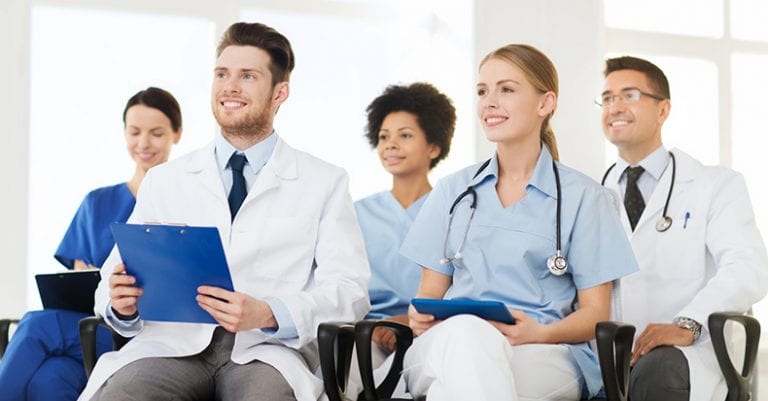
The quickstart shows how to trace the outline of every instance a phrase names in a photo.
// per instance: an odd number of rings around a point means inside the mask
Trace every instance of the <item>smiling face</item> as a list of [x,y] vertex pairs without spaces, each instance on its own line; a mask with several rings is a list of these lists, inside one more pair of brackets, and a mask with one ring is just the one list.
[[179,141],[181,132],[174,132],[169,118],[159,110],[138,103],[128,109],[125,116],[125,135],[128,151],[138,168],[144,171],[168,160],[172,145]]
[[415,115],[409,112],[398,111],[388,114],[383,121],[379,133],[379,137],[376,149],[384,168],[392,175],[402,177],[416,174],[427,175],[432,160],[440,154],[440,148],[427,142],[427,138]]
[[498,143],[505,143],[525,141],[539,141],[540,130],[545,117],[553,112],[556,101],[556,97],[553,92],[542,93],[533,86],[520,68],[513,64],[497,58],[490,58],[480,67],[477,86],[477,111],[480,122],[488,140]]
[[265,137],[271,133],[274,117],[278,107],[288,97],[288,82],[279,82],[272,86],[272,75],[269,68],[271,59],[268,53],[259,48],[251,46],[227,46],[217,60],[212,87],[212,107],[214,115],[225,137]]
[[[602,124],[604,133],[607,139],[617,147],[622,158],[631,163],[637,163],[661,145],[661,128],[669,114],[671,105],[668,99],[658,100],[648,96],[641,96],[637,102],[623,102],[617,98],[607,107],[602,108]],[[604,86],[603,95],[616,95],[630,89],[636,89],[646,93],[654,94],[646,76],[640,71],[626,69],[612,72],[606,77]]]

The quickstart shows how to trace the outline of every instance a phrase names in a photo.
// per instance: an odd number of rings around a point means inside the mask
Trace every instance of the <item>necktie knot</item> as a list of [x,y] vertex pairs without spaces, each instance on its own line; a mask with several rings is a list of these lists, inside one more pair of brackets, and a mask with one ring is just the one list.
[[639,178],[645,170],[640,165],[635,167],[629,167],[625,170],[627,179],[624,199],[624,203],[627,214],[633,232],[645,208],[645,203],[637,183]]
[[626,171],[628,183],[636,183],[639,178],[645,170],[642,166],[638,166],[634,167],[627,167]]
[[244,154],[233,153],[229,161],[230,168],[235,171],[242,173],[244,166],[247,161]]

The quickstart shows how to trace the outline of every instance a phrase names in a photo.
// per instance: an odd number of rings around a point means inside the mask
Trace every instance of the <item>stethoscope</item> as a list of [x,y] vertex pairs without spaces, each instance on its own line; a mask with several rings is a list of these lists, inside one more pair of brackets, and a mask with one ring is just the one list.
[[[673,219],[667,215],[668,208],[674,187],[676,171],[676,160],[674,155],[670,150],[669,154],[671,158],[672,168],[672,174],[669,188],[663,211],[661,218],[656,223],[655,227],[658,232],[665,232],[670,228],[673,222]],[[601,185],[604,186],[608,175],[616,165],[614,162],[606,171],[601,181]]]
[[[439,263],[444,265],[463,258],[462,250],[468,235],[469,227],[474,216],[477,205],[477,193],[475,188],[479,183],[470,186],[455,199],[449,210],[449,221],[444,243],[444,258],[439,260]],[[556,209],[556,250],[555,254],[547,258],[546,265],[552,275],[559,276],[564,275],[567,270],[568,265],[566,257],[562,255],[561,248],[561,187],[559,174],[559,170],[554,160],[552,165],[555,176],[557,192]],[[449,256],[448,243],[455,210],[458,204],[467,196],[471,197],[469,221],[468,221],[462,238],[453,256]],[[490,164],[491,158],[481,165],[473,177],[474,179]]]

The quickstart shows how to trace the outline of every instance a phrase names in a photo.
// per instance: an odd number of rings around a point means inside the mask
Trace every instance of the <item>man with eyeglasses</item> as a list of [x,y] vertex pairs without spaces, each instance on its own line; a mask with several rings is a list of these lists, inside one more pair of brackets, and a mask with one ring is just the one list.
[[626,56],[606,60],[604,91],[595,101],[602,109],[602,126],[606,138],[618,148],[618,160],[604,176],[604,185],[614,193],[626,232],[631,242],[640,268],[638,272],[621,279],[619,310],[615,310],[613,318],[634,325],[637,329],[631,362],[630,397],[631,401],[724,400],[727,390],[717,363],[706,326],[709,314],[720,311],[738,311],[745,312],[768,292],[768,259],[763,241],[757,227],[743,176],[725,167],[705,166],[679,149],[669,151],[662,145],[661,130],[671,110],[669,85],[665,74],[654,64],[646,60]]

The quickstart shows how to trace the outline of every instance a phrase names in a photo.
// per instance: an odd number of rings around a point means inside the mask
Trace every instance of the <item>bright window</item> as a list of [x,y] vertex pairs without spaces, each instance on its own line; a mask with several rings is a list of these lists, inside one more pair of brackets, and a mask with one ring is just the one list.
[[[34,6],[31,17],[30,173],[29,241],[28,259],[31,273],[62,269],[53,255],[82,199],[92,189],[125,181],[132,177],[134,165],[127,152],[123,135],[122,112],[128,97],[150,85],[168,89],[181,103],[184,129],[180,144],[175,148],[172,157],[198,147],[209,140],[214,128],[209,103],[210,79],[213,62],[213,25],[206,19],[40,6]],[[34,308],[40,305],[35,282],[31,279],[28,290],[28,307]]]
[[731,0],[731,34],[733,38],[739,39],[768,42],[768,25],[765,20],[768,20],[768,2],[761,0]]
[[723,33],[723,0],[709,0],[705,1],[695,0],[650,0],[638,1],[616,0],[604,0],[605,20],[607,26],[614,28],[652,32],[659,32],[686,35],[710,37],[721,37]]
[[379,5],[377,12],[340,14],[333,15],[332,11],[299,13],[267,10],[247,10],[241,15],[244,20],[262,22],[274,27],[290,39],[296,55],[296,67],[291,78],[291,95],[278,113],[275,128],[290,144],[345,168],[350,173],[350,188],[353,199],[391,188],[391,179],[381,166],[377,156],[364,137],[367,105],[389,85],[426,81],[431,83],[453,100],[459,116],[450,156],[435,169],[433,179],[471,163],[474,153],[472,88],[473,64],[470,39],[471,1],[439,3],[434,8],[419,4],[402,9],[406,4]]
[[[733,167],[744,174],[749,190],[752,203],[764,240],[768,237],[768,188],[765,184],[765,150],[768,145],[764,126],[765,114],[765,107],[761,88],[768,88],[768,76],[764,75],[768,68],[768,54],[759,55],[747,54],[734,54],[732,58],[733,103],[732,110],[733,118],[732,131]],[[768,316],[768,304],[755,308],[764,316]]]

